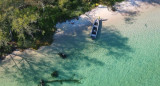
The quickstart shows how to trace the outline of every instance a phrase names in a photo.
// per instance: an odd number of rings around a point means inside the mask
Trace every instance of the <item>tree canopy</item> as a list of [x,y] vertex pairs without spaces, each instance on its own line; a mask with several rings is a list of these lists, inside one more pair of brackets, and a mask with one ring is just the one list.
[[29,48],[31,47],[37,49],[39,46],[44,45],[49,45],[53,40],[52,36],[56,30],[56,28],[54,27],[57,22],[61,22],[70,19],[74,18],[95,7],[97,3],[105,4],[111,6],[115,4],[115,2],[123,1],[121,0],[0,0],[0,58],[4,54],[5,54],[10,52],[16,48]]

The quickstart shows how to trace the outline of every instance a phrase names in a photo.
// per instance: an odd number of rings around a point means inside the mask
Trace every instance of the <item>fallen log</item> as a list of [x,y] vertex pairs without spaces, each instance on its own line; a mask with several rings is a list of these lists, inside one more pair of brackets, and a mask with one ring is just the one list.
[[65,79],[63,80],[56,80],[46,81],[46,83],[58,82],[62,83],[63,82],[69,82],[80,83],[80,80],[72,79]]
[[60,82],[62,84],[64,82],[69,82],[80,83],[80,80],[72,79],[65,79],[63,80],[55,80],[47,81],[41,80],[39,85],[37,86],[46,86],[47,83]]

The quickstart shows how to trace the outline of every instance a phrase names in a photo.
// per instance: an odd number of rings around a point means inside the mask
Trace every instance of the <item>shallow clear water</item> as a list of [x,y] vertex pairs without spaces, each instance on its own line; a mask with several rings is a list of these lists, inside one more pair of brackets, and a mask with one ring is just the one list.
[[[50,74],[55,70],[60,71],[59,79],[69,79],[73,77],[75,79],[79,79],[82,83],[64,82],[63,84],[59,83],[50,83],[47,85],[54,86],[160,86],[160,50],[159,52],[160,46],[160,16],[159,18],[160,12],[160,8],[156,8],[150,12],[140,13],[136,16],[126,16],[123,20],[119,20],[112,22],[102,21],[102,27],[100,30],[97,40],[93,40],[89,37],[89,33],[91,29],[91,27],[78,26],[82,29],[75,28],[74,30],[66,30],[64,25],[63,30],[67,32],[67,34],[61,35],[56,35],[54,42],[51,46],[43,47],[37,51],[27,51],[17,59],[14,60],[17,62],[18,67],[10,64],[14,64],[12,60],[7,60],[6,63],[2,63],[0,70],[1,74],[0,79],[0,86],[36,86],[41,78],[47,80],[53,80]],[[68,58],[64,60],[60,58],[57,54],[57,52],[64,52],[68,54]],[[20,58],[23,57],[23,60]],[[90,23],[87,24],[90,25]]]

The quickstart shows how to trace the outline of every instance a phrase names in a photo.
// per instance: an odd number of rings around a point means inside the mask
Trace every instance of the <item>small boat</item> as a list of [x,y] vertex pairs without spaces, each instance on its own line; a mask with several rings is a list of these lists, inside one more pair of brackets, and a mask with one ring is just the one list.
[[98,36],[97,35],[99,27],[99,21],[100,20],[96,19],[93,25],[91,33],[91,38],[94,39]]

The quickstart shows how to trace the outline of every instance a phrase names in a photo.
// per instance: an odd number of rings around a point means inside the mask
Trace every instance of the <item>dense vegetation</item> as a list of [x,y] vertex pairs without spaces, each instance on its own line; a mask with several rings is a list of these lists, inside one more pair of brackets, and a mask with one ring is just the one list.
[[115,4],[115,2],[123,1],[121,0],[0,0],[0,58],[4,57],[7,53],[11,53],[14,50],[18,48],[22,49],[29,48],[33,48],[37,49],[40,46],[45,45],[49,45],[53,40],[53,35],[56,30],[55,25],[57,22],[61,22],[67,20],[65,19],[69,19],[74,18],[96,6],[98,4],[105,4],[109,6],[111,6]]

